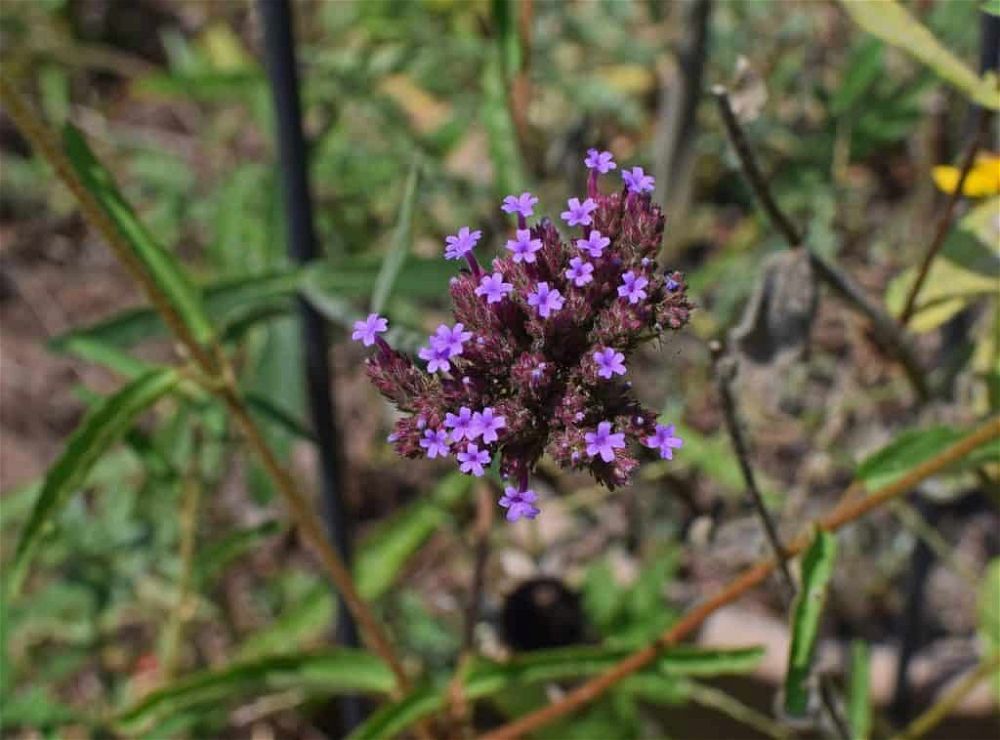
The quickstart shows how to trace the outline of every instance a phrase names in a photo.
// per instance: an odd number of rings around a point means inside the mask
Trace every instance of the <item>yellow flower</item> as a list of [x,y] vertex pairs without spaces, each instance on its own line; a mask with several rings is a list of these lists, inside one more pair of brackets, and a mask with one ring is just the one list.
[[[963,195],[970,198],[986,197],[1000,194],[1000,156],[993,154],[988,153],[978,155],[976,161],[967,176],[963,185]],[[958,168],[950,165],[939,165],[932,168],[932,176],[938,189],[949,194],[954,193],[958,183],[960,172]]]

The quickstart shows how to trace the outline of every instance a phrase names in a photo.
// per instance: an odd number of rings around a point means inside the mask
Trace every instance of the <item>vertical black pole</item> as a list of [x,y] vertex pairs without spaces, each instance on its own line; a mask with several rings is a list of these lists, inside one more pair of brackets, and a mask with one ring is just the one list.
[[[289,256],[295,263],[306,263],[317,256],[307,165],[307,154],[302,125],[291,8],[288,0],[257,0],[263,24],[266,62],[272,91],[276,120],[276,131],[287,231]],[[318,445],[323,512],[329,535],[345,562],[349,563],[351,551],[346,509],[342,497],[342,454],[335,424],[330,370],[327,353],[326,326],[321,316],[305,300],[299,299],[307,395],[311,419]],[[340,644],[351,646],[359,645],[356,625],[341,599],[339,603],[336,638]],[[346,731],[354,727],[362,720],[363,710],[359,697],[345,697],[340,705],[342,725]]]

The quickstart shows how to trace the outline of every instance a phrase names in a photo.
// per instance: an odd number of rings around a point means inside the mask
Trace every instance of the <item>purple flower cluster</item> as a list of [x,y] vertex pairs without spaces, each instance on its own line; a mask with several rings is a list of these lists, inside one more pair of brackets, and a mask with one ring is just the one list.
[[529,475],[544,452],[564,467],[587,470],[609,488],[627,483],[638,462],[628,442],[651,448],[668,460],[682,443],[672,426],[656,424],[656,415],[639,404],[626,380],[627,356],[642,343],[684,326],[691,310],[682,274],[657,272],[654,261],[662,239],[664,217],[649,195],[655,183],[640,167],[622,171],[623,189],[605,195],[598,189],[598,176],[618,168],[609,152],[589,150],[585,162],[590,171],[586,199],[570,198],[562,217],[572,233],[564,238],[547,217],[529,225],[538,198],[527,192],[505,198],[501,209],[517,218],[505,251],[484,270],[473,253],[482,233],[464,227],[446,240],[445,258],[466,260],[469,268],[451,280],[454,325],[440,325],[417,354],[422,364],[391,348],[378,334],[388,329],[384,319],[374,314],[356,323],[353,338],[378,349],[366,364],[372,383],[403,412],[388,440],[406,457],[454,457],[462,472],[480,477],[494,460],[509,484],[499,502],[510,521],[538,516],[537,494],[528,487]]

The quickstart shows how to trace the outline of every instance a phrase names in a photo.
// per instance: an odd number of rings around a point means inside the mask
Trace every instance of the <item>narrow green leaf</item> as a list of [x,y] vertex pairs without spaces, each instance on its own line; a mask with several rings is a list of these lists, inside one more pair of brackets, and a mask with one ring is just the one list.
[[342,648],[319,653],[277,656],[234,664],[224,668],[195,673],[153,692],[119,714],[114,723],[127,735],[144,734],[156,722],[195,706],[216,705],[220,703],[271,692],[294,689],[313,696],[347,692],[388,693],[394,687],[394,677],[390,669],[374,655],[361,650]]
[[815,536],[802,561],[802,586],[793,606],[791,630],[792,634],[784,689],[785,695],[784,704],[786,712],[791,716],[800,717],[806,714],[809,707],[810,691],[809,682],[818,634],[829,581],[832,574],[836,550],[836,539],[834,535],[818,529]]
[[994,16],[1000,16],[1000,0],[984,0],[980,7],[980,9],[984,12]]
[[60,349],[66,353],[96,364],[106,367],[126,378],[134,378],[151,369],[152,365],[128,354],[118,347],[103,341],[101,339],[84,335],[68,336]]
[[237,658],[243,660],[258,658],[268,655],[286,654],[303,649],[306,644],[327,632],[334,617],[336,606],[334,595],[327,582],[321,581],[297,599],[290,603],[285,611],[268,625],[247,637],[238,649]]
[[458,503],[470,488],[473,479],[469,476],[454,472],[444,478],[436,487],[429,498],[410,505],[380,525],[364,539],[357,551],[354,566],[355,583],[362,597],[369,600],[378,598],[388,590],[399,575],[405,564],[426,540],[446,523],[450,516],[449,509]]
[[175,257],[160,246],[139,220],[118,189],[110,173],[99,163],[80,131],[68,123],[63,129],[63,141],[69,160],[86,187],[99,201],[105,213],[128,244],[150,280],[165,294],[174,310],[199,343],[209,343],[214,332],[198,291],[188,279]]
[[[515,686],[519,687],[536,683],[586,677],[602,673],[631,653],[628,649],[600,647],[573,647],[539,651],[516,656],[508,661],[501,663],[482,658],[473,661],[465,674],[463,692],[467,699],[474,700],[493,695]],[[684,647],[665,652],[655,665],[653,674],[673,677],[691,675],[705,676],[747,672],[756,667],[764,653],[763,648],[711,649]],[[368,718],[352,735],[352,739],[396,737],[417,720],[441,709],[446,703],[449,686],[423,684],[399,702],[385,705]]]
[[258,546],[264,540],[274,536],[282,531],[283,525],[274,519],[261,524],[232,532],[202,549],[194,566],[193,581],[199,585],[199,589],[204,589],[210,581],[230,563]]
[[871,724],[870,672],[870,652],[867,643],[861,640],[854,640],[851,646],[851,660],[850,683],[848,689],[848,704],[847,711],[852,740],[867,740],[870,734]]
[[859,26],[886,42],[906,52],[930,68],[940,77],[960,90],[975,102],[995,110],[1000,108],[1000,93],[997,89],[995,75],[981,78],[950,51],[897,0],[842,0],[842,6]]
[[[905,431],[887,446],[869,456],[858,465],[856,477],[870,489],[880,488],[897,480],[915,467],[944,450],[963,436],[963,432],[946,426],[937,426],[926,429]],[[951,471],[968,469],[999,459],[1000,449],[997,445],[984,445],[950,468]]]
[[381,313],[392,291],[411,246],[412,221],[419,177],[419,164],[416,160],[412,165],[407,180],[397,222],[390,249],[383,262],[375,281],[370,308],[372,313]]
[[136,378],[114,394],[102,400],[89,411],[78,428],[74,431],[61,455],[47,473],[32,512],[21,534],[9,573],[11,593],[15,593],[19,587],[29,561],[38,545],[47,526],[53,521],[72,493],[84,483],[89,472],[101,456],[129,429],[136,417],[177,386],[180,380],[179,374],[174,368],[152,370]]
[[260,417],[274,424],[279,428],[301,439],[316,443],[316,437],[312,430],[289,412],[275,403],[269,398],[258,392],[246,392],[245,399],[248,407]]
[[488,49],[488,59],[483,68],[483,92],[482,121],[487,133],[488,147],[494,170],[494,181],[497,194],[502,195],[522,191],[525,181],[524,171],[517,139],[509,108],[509,100],[506,86],[500,48]]

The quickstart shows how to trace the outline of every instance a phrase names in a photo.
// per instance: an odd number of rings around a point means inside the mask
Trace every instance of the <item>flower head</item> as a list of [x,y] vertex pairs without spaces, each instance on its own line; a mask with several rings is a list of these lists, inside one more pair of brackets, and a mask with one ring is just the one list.
[[486,298],[488,304],[500,302],[509,294],[513,291],[513,285],[504,281],[504,277],[500,272],[495,272],[491,275],[483,275],[478,286],[475,290],[475,294]]
[[531,489],[519,490],[513,487],[508,486],[499,501],[500,506],[507,509],[506,518],[510,523],[522,518],[533,519],[540,513],[540,509],[534,505],[538,495]]
[[642,167],[635,167],[631,170],[622,170],[622,177],[628,189],[632,193],[640,194],[647,192],[652,192],[655,188],[655,178],[649,175],[646,175]]
[[605,348],[594,353],[593,356],[594,361],[598,368],[598,375],[603,378],[610,379],[616,374],[623,375],[627,372],[624,363],[624,355],[610,348]]
[[607,463],[613,461],[615,456],[614,449],[625,448],[624,433],[612,433],[612,423],[608,421],[601,421],[594,432],[585,433],[586,453],[591,457],[599,455],[603,461]]
[[444,426],[451,430],[450,437],[451,441],[457,442],[465,438],[472,440],[478,435],[473,433],[472,425],[473,419],[471,408],[464,406],[459,409],[459,414],[447,413],[445,419]]
[[671,424],[665,426],[657,423],[654,434],[648,437],[644,440],[644,444],[648,447],[658,450],[662,459],[672,460],[673,456],[673,449],[680,448],[683,446],[683,440],[679,437],[675,435],[675,425]]
[[516,238],[507,241],[506,248],[513,253],[513,261],[520,262],[534,263],[536,258],[535,253],[542,249],[542,243],[541,239],[532,239],[530,230],[526,229],[518,229],[515,233]]
[[580,239],[576,241],[576,246],[583,251],[587,252],[591,257],[596,258],[600,257],[605,249],[610,243],[610,239],[602,235],[600,231],[593,229],[586,239]]
[[489,453],[485,450],[480,450],[477,445],[473,443],[469,443],[464,450],[457,453],[457,457],[460,462],[460,471],[469,474],[479,477],[484,474],[484,466],[490,464],[491,460]]
[[538,283],[534,291],[528,294],[528,304],[536,308],[539,315],[543,318],[548,318],[553,312],[557,311],[563,307],[565,300],[558,290],[550,288],[548,282],[543,281]]
[[497,415],[492,407],[486,407],[480,412],[474,413],[470,431],[471,433],[470,439],[478,437],[482,437],[483,443],[488,444],[498,441],[498,431],[506,426],[506,420],[502,415]]
[[584,161],[585,165],[588,169],[595,170],[603,175],[617,167],[613,159],[612,153],[608,151],[599,151],[596,149],[592,148],[587,150],[587,156]]
[[588,198],[581,203],[578,198],[570,198],[567,203],[568,210],[561,213],[561,217],[571,226],[584,225],[590,225],[593,221],[591,214],[597,209],[597,204],[592,198]]
[[432,459],[439,456],[443,457],[448,455],[449,451],[447,440],[447,433],[441,429],[431,429],[429,428],[424,430],[420,443],[420,447],[425,448],[427,457]]
[[483,234],[480,230],[470,231],[469,227],[462,227],[456,235],[447,236],[445,240],[446,244],[445,254],[445,258],[449,260],[455,260],[460,259],[473,250]]
[[355,321],[353,326],[354,330],[351,338],[355,341],[361,341],[364,346],[371,346],[376,342],[377,334],[386,332],[388,327],[387,319],[371,312],[365,320]]
[[572,280],[574,285],[581,287],[593,281],[593,273],[594,269],[593,265],[579,257],[575,257],[570,260],[570,265],[569,269],[565,270],[564,274],[568,279]]
[[619,296],[627,299],[630,304],[636,304],[647,297],[647,292],[643,289],[650,283],[646,277],[639,275],[632,271],[628,271],[622,277],[622,283],[617,290]]
[[501,209],[505,212],[511,214],[518,214],[523,217],[527,218],[533,215],[533,206],[538,203],[538,198],[534,196],[529,192],[523,192],[520,196],[512,195],[505,196]]

